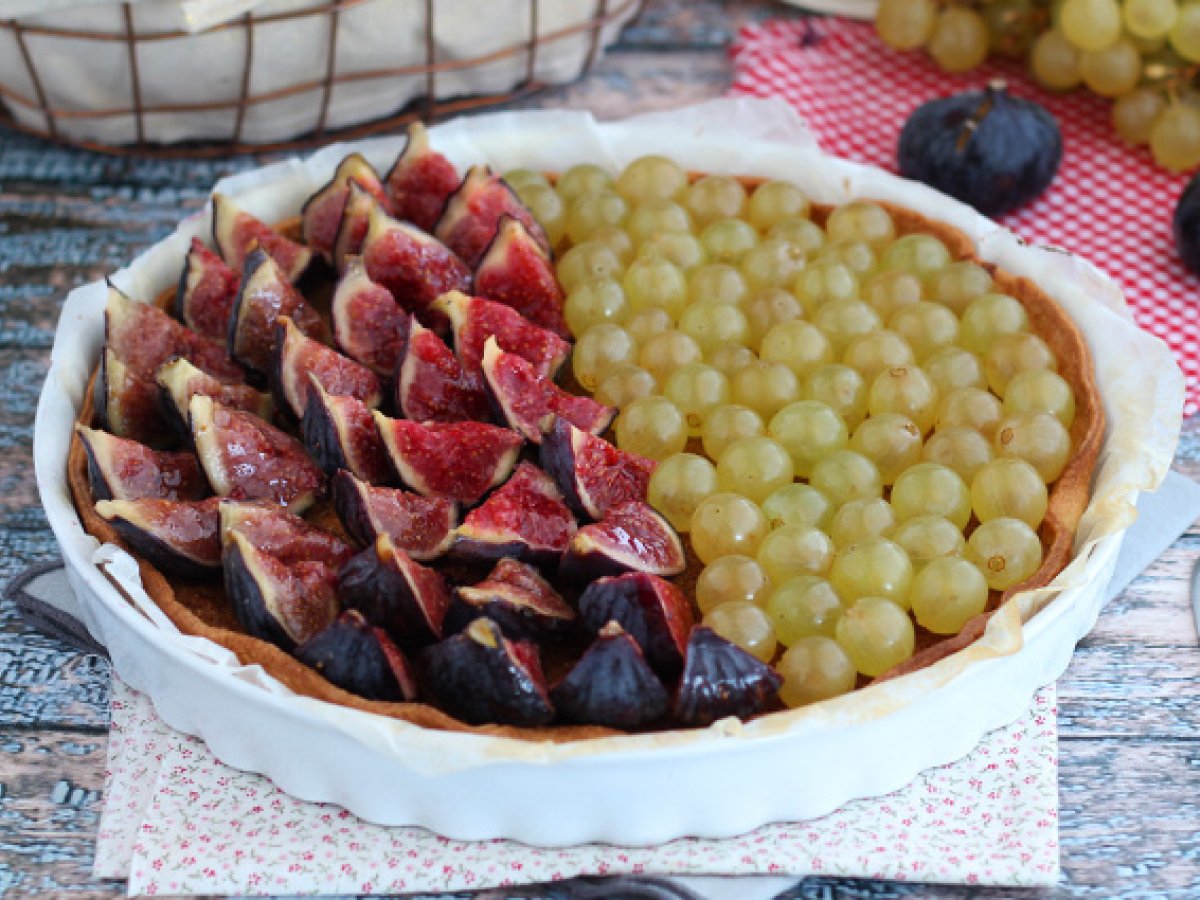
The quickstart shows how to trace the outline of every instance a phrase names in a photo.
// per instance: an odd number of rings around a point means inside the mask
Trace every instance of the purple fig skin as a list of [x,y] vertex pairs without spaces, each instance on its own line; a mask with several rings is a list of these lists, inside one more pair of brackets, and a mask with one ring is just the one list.
[[614,506],[602,521],[579,528],[560,561],[560,574],[568,580],[587,582],[601,577],[628,572],[640,572],[667,577],[681,574],[686,567],[686,558],[680,538],[668,521],[645,503],[631,502]]
[[340,521],[354,540],[363,545],[373,545],[382,534],[388,536],[394,544],[416,560],[422,561],[439,558],[451,547],[458,518],[458,504],[444,498],[428,497],[398,489],[372,486],[354,477],[350,472],[343,470],[336,473],[331,482],[334,507]]
[[666,689],[647,663],[636,641],[614,621],[602,628],[596,638],[571,670],[551,691],[551,698],[560,716],[568,721],[625,729],[636,729],[650,725],[664,717],[670,708],[670,698]]
[[195,454],[188,451],[159,452],[136,442],[77,424],[75,430],[85,451],[89,480],[94,500],[134,500],[148,498],[171,500],[199,500],[211,493]]
[[599,632],[611,622],[615,622],[642,648],[648,662],[661,677],[670,680],[678,676],[684,665],[684,650],[694,619],[691,603],[679,588],[664,579],[642,573],[629,573],[619,576],[602,578],[590,583],[578,600],[581,623],[593,633]]
[[354,610],[347,610],[325,629],[298,646],[295,651],[296,658],[315,670],[334,685],[369,700],[410,702],[417,700],[417,685],[414,670],[408,660],[382,629],[371,626],[360,613]]
[[533,567],[513,559],[501,559],[485,580],[475,585],[458,588],[447,614],[445,622],[447,634],[460,631],[476,618],[486,617],[497,623],[507,637],[517,640],[541,640],[561,635],[572,628],[577,618],[576,613]]
[[505,639],[498,625],[485,617],[472,622],[465,631],[426,649],[421,656],[422,683],[426,693],[447,713],[471,724],[498,723],[529,727],[550,724],[555,713],[546,689],[536,646],[528,643],[515,643]]
[[221,551],[218,533],[218,499],[214,498],[198,501],[174,501],[149,498],[137,500],[101,500],[95,504],[97,513],[112,524],[117,533],[135,552],[161,571],[189,580],[203,580],[215,578],[221,573]]
[[693,629],[687,645],[686,659],[673,706],[673,716],[681,724],[687,726],[706,726],[717,720],[731,716],[747,719],[770,708],[775,702],[782,679],[775,670],[705,626],[699,626]]
[[371,484],[379,484],[393,479],[393,470],[369,407],[355,398],[331,396],[313,378],[301,422],[302,441],[315,463],[328,475],[344,470]]
[[343,607],[357,609],[373,624],[384,629],[401,648],[409,649],[429,644],[442,638],[445,613],[450,601],[450,595],[442,574],[419,565],[384,535],[344,565],[338,574],[338,594]]

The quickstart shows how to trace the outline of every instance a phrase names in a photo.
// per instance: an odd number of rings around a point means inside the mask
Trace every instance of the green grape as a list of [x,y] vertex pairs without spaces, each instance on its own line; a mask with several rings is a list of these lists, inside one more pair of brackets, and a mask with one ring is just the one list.
[[599,278],[620,279],[624,270],[624,265],[610,248],[597,242],[586,241],[573,246],[557,262],[557,277],[564,291],[569,293],[579,284],[585,281]]
[[563,313],[572,334],[580,335],[594,325],[609,323],[620,324],[628,314],[629,306],[620,284],[609,278],[596,278],[578,283],[565,299]]
[[1129,39],[1123,38],[1100,50],[1086,51],[1082,54],[1080,69],[1084,82],[1094,93],[1111,98],[1122,96],[1132,90],[1137,84],[1142,72],[1142,60],[1139,51]]
[[561,197],[552,187],[545,183],[529,182],[517,191],[519,197],[545,231],[551,246],[557,246],[565,235],[567,226],[567,209]]
[[574,198],[567,209],[565,219],[566,235],[571,242],[577,244],[589,239],[600,226],[622,226],[627,220],[630,212],[628,204],[618,195],[607,189],[599,192],[582,194]]
[[663,459],[655,468],[649,482],[646,500],[667,519],[676,530],[682,533],[690,529],[692,516],[699,505],[705,498],[718,492],[718,482],[715,467],[708,459],[693,453],[677,453]]
[[778,238],[770,238],[762,241],[745,252],[739,260],[738,267],[752,294],[768,289],[783,287],[791,282],[797,271],[803,268],[806,262],[806,254],[785,240]]
[[843,601],[849,603],[863,597],[884,597],[906,610],[913,576],[913,566],[906,552],[894,542],[883,537],[843,546],[836,553],[828,577],[831,584]]
[[544,174],[538,170],[527,168],[516,168],[503,173],[502,180],[518,194],[524,202],[524,197],[520,195],[523,188],[534,185],[541,187],[550,187],[549,182]]
[[1155,162],[1172,172],[1184,172],[1200,164],[1200,111],[1185,102],[1172,102],[1158,117],[1151,128],[1150,145]]
[[858,679],[855,667],[850,658],[837,642],[828,636],[814,635],[802,638],[785,652],[776,665],[776,669],[783,681],[779,691],[780,698],[788,708],[796,708],[824,700],[835,698],[853,690]]
[[1002,335],[1028,330],[1029,325],[1028,316],[1021,302],[1006,294],[998,293],[989,293],[973,301],[961,315],[960,342],[963,347],[981,356],[985,355],[994,341]]
[[854,369],[845,365],[833,363],[814,368],[805,378],[802,393],[803,399],[819,401],[832,407],[844,420],[848,429],[855,429],[867,417],[867,386],[862,376]]
[[827,405],[819,402],[805,400],[787,405],[774,415],[770,421],[767,433],[784,447],[792,458],[795,477],[808,477],[813,464],[828,452],[845,447],[848,441],[847,427],[839,415]]
[[786,405],[800,398],[800,384],[792,370],[781,364],[758,360],[735,371],[731,377],[732,399],[737,403],[750,407],[765,418],[773,415]]
[[1043,86],[1052,90],[1065,91],[1077,86],[1082,79],[1081,68],[1081,51],[1055,27],[1042,33],[1035,39],[1030,52],[1029,67],[1036,81]]
[[979,469],[993,458],[991,446],[986,438],[977,430],[963,426],[949,426],[938,430],[926,440],[922,455],[925,461],[937,463],[953,469],[965,482],[970,483]]
[[622,286],[631,311],[638,312],[656,306],[666,309],[676,321],[687,307],[687,283],[683,272],[672,263],[664,259],[637,259],[629,266],[622,279]]
[[806,525],[827,530],[834,511],[833,505],[820,491],[808,484],[795,482],[779,488],[764,500],[760,507],[768,518],[771,528],[778,528],[787,525]]
[[830,241],[863,241],[877,249],[881,249],[895,239],[896,231],[890,214],[879,204],[865,200],[858,200],[837,207],[830,214],[826,222],[826,232]]
[[929,53],[943,70],[949,72],[965,72],[978,66],[986,59],[989,47],[989,34],[987,24],[977,11],[964,7],[952,6],[940,11],[926,48]]
[[914,465],[899,475],[893,486],[890,499],[897,519],[903,521],[916,516],[934,515],[944,517],[961,529],[966,527],[972,511],[972,495],[966,483],[953,469],[936,463],[924,462]]
[[922,454],[922,432],[907,416],[896,413],[882,413],[869,417],[859,424],[852,435],[849,447],[874,461],[884,485],[891,485],[900,473],[920,461]]
[[748,202],[745,189],[737,179],[728,176],[710,175],[701,178],[691,184],[685,193],[683,202],[701,227],[720,218],[736,218],[742,215]]
[[762,662],[770,662],[778,646],[773,624],[763,609],[755,604],[742,601],[729,601],[715,607],[704,616],[703,623],[721,636],[740,647]]
[[879,329],[858,337],[847,346],[842,362],[863,374],[864,381],[871,382],[882,371],[893,367],[913,364],[915,360],[912,348],[905,338],[891,330]]
[[703,423],[708,413],[716,407],[728,403],[730,391],[728,379],[718,369],[703,363],[690,363],[674,371],[664,383],[663,395],[674,403],[684,414],[687,422],[689,436],[696,437],[701,436]]
[[710,262],[696,268],[688,273],[688,294],[691,304],[741,304],[749,295],[749,287],[738,268],[727,263],[718,263]]
[[620,262],[623,268],[632,260],[634,250],[633,243],[626,231],[615,225],[602,225],[593,230],[588,240],[589,242],[606,246]]
[[760,346],[760,357],[769,362],[787,366],[799,378],[805,378],[816,369],[830,363],[833,358],[833,348],[824,332],[813,324],[798,319],[774,325],[763,337]]
[[700,233],[700,239],[712,260],[722,262],[737,263],[746,252],[758,244],[759,236],[754,227],[740,219],[726,218],[710,222]]
[[978,356],[958,346],[950,346],[937,350],[922,361],[921,366],[937,390],[939,397],[944,397],[955,390],[969,387],[986,388],[987,382],[983,366]]
[[638,245],[637,257],[644,260],[659,259],[672,263],[685,273],[707,262],[707,254],[702,244],[694,235],[681,232],[663,232],[645,239]]
[[792,481],[794,477],[794,468],[790,455],[780,443],[766,436],[752,436],[738,439],[725,448],[718,460],[716,468],[719,483],[722,491],[742,494],[757,503],[762,502],[777,488]]
[[907,519],[897,524],[888,537],[904,549],[918,573],[932,559],[948,556],[962,556],[965,551],[966,543],[961,529],[944,517],[933,515],[921,515]]
[[656,200],[682,197],[688,186],[687,175],[677,163],[663,156],[649,155],[633,160],[618,176],[615,183],[616,191],[630,203],[634,205]]
[[890,46],[898,50],[916,50],[925,45],[933,33],[937,16],[937,7],[934,0],[880,0],[876,13],[875,25],[880,38]]
[[855,543],[863,543],[884,537],[895,524],[896,519],[890,503],[882,498],[863,498],[846,503],[836,511],[830,524],[830,536],[834,544],[839,548]]
[[741,495],[732,493],[719,493],[708,496],[697,508],[692,519],[689,538],[695,555],[704,563],[709,564],[720,557],[734,554],[752,556],[756,554],[759,545],[768,532],[768,523],[761,509],[751,500]]
[[657,382],[652,374],[638,366],[629,364],[615,366],[602,376],[593,396],[598,402],[620,409],[637,399],[654,394],[657,388]]
[[656,199],[639,204],[632,209],[625,223],[625,228],[634,244],[640,244],[656,235],[667,232],[690,233],[694,230],[694,223],[689,212],[680,204],[668,199]]
[[877,256],[872,246],[864,241],[839,241],[827,243],[812,254],[812,262],[831,262],[844,264],[861,279],[869,278],[877,270]]
[[1048,493],[1045,483],[1034,467],[1023,459],[1002,456],[993,460],[979,469],[971,483],[970,491],[971,505],[977,519],[982,523],[998,518],[1018,518],[1036,529],[1044,517],[1048,503]]
[[720,342],[711,346],[705,353],[705,361],[729,377],[739,369],[756,361],[757,357],[750,348],[742,344],[731,342]]
[[938,272],[953,262],[950,252],[943,242],[931,235],[918,233],[904,236],[896,240],[884,251],[880,261],[882,269],[909,272],[926,283]]
[[1121,30],[1121,10],[1116,0],[1065,0],[1061,8],[1059,25],[1066,39],[1081,50],[1099,50],[1110,45],[1119,38]]
[[784,322],[790,322],[803,317],[804,311],[799,301],[788,291],[780,289],[770,289],[755,295],[743,303],[743,309],[746,314],[750,329],[749,340],[752,347],[759,347],[765,336],[777,325]]
[[787,218],[779,221],[772,225],[767,233],[767,237],[773,239],[782,239],[797,249],[807,254],[818,250],[826,241],[825,233],[818,225],[807,218]]
[[763,603],[764,608],[774,624],[779,641],[790,647],[803,638],[814,635],[834,636],[837,621],[845,608],[837,594],[827,580],[819,575],[803,574],[793,577],[773,588]]
[[934,353],[956,344],[960,330],[958,318],[947,306],[933,302],[922,302],[902,307],[894,312],[887,322],[888,328],[900,335],[909,343],[917,360],[923,361]]
[[1175,0],[1123,0],[1122,15],[1126,29],[1133,35],[1140,38],[1152,39],[1166,36],[1177,21],[1179,12]]
[[569,201],[584,195],[609,190],[613,187],[613,180],[607,171],[595,164],[583,163],[571,166],[557,179],[556,187],[563,199]]
[[1035,369],[1018,373],[1009,380],[1004,398],[1002,411],[1006,414],[1034,411],[1044,411],[1055,415],[1066,428],[1070,428],[1075,418],[1075,399],[1071,387],[1060,374],[1044,369]]
[[766,535],[759,546],[756,558],[773,583],[780,584],[792,577],[805,574],[821,575],[827,572],[832,561],[835,550],[834,544],[829,535],[815,527],[800,525],[787,525],[773,530]]
[[664,397],[651,395],[634,400],[623,408],[617,417],[615,427],[618,447],[623,450],[653,459],[660,460],[683,450],[687,439],[687,426],[683,413]]
[[912,610],[917,623],[934,634],[957,635],[970,619],[984,611],[988,598],[988,584],[983,574],[976,565],[963,558],[952,556],[944,556],[930,561],[915,576],[910,594]]
[[639,311],[631,311],[623,325],[639,345],[643,345],[653,337],[668,331],[673,330],[675,321],[669,311],[660,307],[652,307]]
[[697,605],[703,615],[724,602],[737,601],[764,605],[773,591],[773,586],[757,560],[744,555],[734,554],[715,559],[703,569],[696,582],[695,594]]
[[872,307],[857,299],[840,299],[829,301],[818,308],[812,316],[813,323],[825,333],[831,345],[835,358],[840,358],[852,342],[858,338],[880,329],[882,325],[878,315]]
[[973,300],[993,290],[993,279],[989,272],[978,264],[970,261],[959,261],[952,263],[932,275],[929,281],[929,299],[949,307],[956,315],[960,315]]
[[1014,457],[1022,459],[1032,465],[1046,484],[1050,484],[1060,476],[1071,454],[1071,442],[1069,433],[1059,420],[1048,412],[1022,412],[1005,418],[997,426],[994,439],[996,454],[1002,457]]
[[928,377],[918,366],[893,366],[881,372],[871,383],[867,397],[868,413],[873,416],[888,412],[901,414],[910,419],[923,434],[933,429],[938,399],[936,389]]
[[765,434],[765,425],[760,415],[751,408],[736,404],[723,404],[710,411],[702,424],[701,439],[705,453],[712,459],[719,459],[731,444],[742,438],[759,436]]
[[[1121,138],[1136,146],[1148,145],[1153,125],[1166,107],[1166,100],[1158,91],[1144,87],[1131,91],[1125,95],[1116,99],[1112,107],[1112,119],[1113,127]],[[1175,0],[1168,0],[1173,8]]]
[[983,574],[990,590],[1005,591],[1033,576],[1041,565],[1043,554],[1041,543],[1036,533],[1026,522],[1013,518],[997,518],[980,524],[967,541],[966,558],[975,564]]
[[1168,32],[1168,42],[1183,58],[1191,62],[1200,62],[1200,1],[1180,4],[1176,20]]
[[984,356],[984,366],[990,390],[1002,398],[1009,382],[1013,376],[1022,371],[1034,369],[1057,369],[1057,363],[1054,353],[1044,340],[1030,332],[1019,332],[998,337]]
[[860,290],[858,276],[843,263],[822,262],[812,264],[799,272],[792,284],[792,292],[802,304],[808,315],[812,315],[821,305],[835,300],[852,300],[858,297]]
[[869,458],[853,450],[843,449],[830,452],[813,465],[809,480],[810,485],[822,493],[837,508],[855,499],[881,497],[883,488],[882,480],[877,468]]
[[597,387],[602,377],[615,366],[635,362],[638,354],[637,344],[625,329],[615,324],[599,324],[591,327],[579,337],[571,355],[573,371],[579,384],[587,390],[592,391]]
[[863,299],[879,314],[881,320],[886,321],[900,308],[918,303],[922,300],[924,289],[921,281],[910,273],[897,270],[889,270],[873,274],[863,283],[862,290]]
[[636,360],[637,364],[651,373],[659,384],[665,384],[672,373],[685,366],[702,361],[703,353],[696,341],[688,335],[676,330],[668,330],[652,336],[642,344]]
[[799,188],[790,182],[774,180],[762,183],[754,191],[749,201],[746,211],[746,218],[752,226],[761,232],[766,233],[782,222],[793,220],[807,220],[810,213],[809,200]]
[[993,436],[995,428],[1002,415],[1001,402],[996,396],[981,388],[961,388],[951,392],[941,399],[938,405],[935,420],[935,427],[939,431],[956,426],[966,427],[978,431],[989,439]]
[[858,600],[841,616],[836,627],[836,640],[859,672],[869,677],[877,677],[912,657],[915,645],[915,633],[912,621],[905,609],[886,598],[868,596]]
[[717,344],[728,342],[739,344],[747,344],[750,336],[750,326],[747,316],[739,307],[730,304],[712,303],[691,306],[684,311],[678,322],[679,330],[691,336],[706,351]]

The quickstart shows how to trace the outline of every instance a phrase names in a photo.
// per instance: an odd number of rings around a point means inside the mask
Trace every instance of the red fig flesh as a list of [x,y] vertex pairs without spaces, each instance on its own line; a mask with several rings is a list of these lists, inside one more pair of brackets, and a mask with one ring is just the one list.
[[444,498],[423,496],[399,489],[372,486],[356,478],[347,471],[340,471],[332,478],[331,487],[334,505],[340,520],[348,533],[361,544],[374,544],[380,535],[386,535],[394,545],[416,560],[421,561],[437,558],[444,554],[451,544],[458,517],[458,504]]
[[324,391],[311,374],[312,383],[301,424],[302,440],[314,462],[327,474],[331,475],[339,470],[347,470],[357,477],[373,484],[385,482],[392,477],[392,468],[369,406],[354,397],[333,395]]
[[564,337],[571,336],[563,312],[565,296],[550,258],[521,222],[505,215],[500,221],[497,233],[475,270],[473,289],[476,294],[513,308],[529,321]]
[[102,354],[93,390],[93,399],[97,424],[115,435],[155,447],[159,447],[173,442],[175,435],[164,415],[156,385],[141,371],[130,366],[111,349],[106,349]]
[[288,316],[304,334],[317,338],[324,337],[324,325],[319,315],[290,283],[277,263],[262,250],[254,250],[247,259],[241,287],[231,317],[229,344],[234,358],[255,371],[265,374],[270,371],[276,338],[276,324],[279,317]]
[[359,610],[372,623],[383,628],[402,647],[421,646],[440,639],[446,611],[451,598],[442,575],[438,571],[419,565],[385,535],[381,535],[374,544],[354,557],[341,569],[338,579],[338,591],[343,606]]
[[477,266],[497,233],[503,216],[509,216],[519,221],[548,256],[551,249],[545,234],[530,212],[501,177],[485,166],[475,166],[470,169],[460,185],[448,199],[432,233],[450,248],[472,269]]
[[208,486],[195,455],[189,451],[166,452],[153,450],[145,445],[76,424],[76,430],[87,456],[88,472],[93,498],[97,500],[135,500],[145,498],[172,500],[199,500],[209,493]]
[[220,501],[219,508],[221,541],[226,546],[236,533],[246,538],[259,550],[270,555],[286,565],[301,562],[319,562],[337,569],[352,558],[356,550],[341,538],[309,523],[301,517],[267,501],[234,501],[226,499]]
[[611,508],[621,503],[646,500],[649,480],[656,465],[655,461],[621,450],[604,439],[580,430],[562,418],[555,418],[553,427],[545,434],[540,450],[540,461],[543,468],[554,477],[568,504],[577,515],[593,520],[601,520]]
[[434,308],[446,315],[451,324],[456,355],[472,383],[483,385],[482,362],[487,338],[494,336],[501,351],[517,355],[531,364],[538,375],[553,378],[570,353],[570,344],[551,331],[533,324],[511,307],[478,297],[473,297],[452,291],[435,301]]
[[260,249],[276,261],[288,282],[295,282],[304,273],[312,259],[312,251],[306,247],[288,239],[270,226],[242,208],[225,195],[213,194],[212,201],[213,236],[215,246],[227,265],[235,271],[242,271],[253,250]]
[[430,148],[427,133],[421,122],[414,122],[409,126],[407,144],[385,180],[395,214],[398,218],[411,222],[424,231],[431,232],[440,216],[447,199],[458,187],[460,179],[455,167],[441,154]]
[[197,395],[207,396],[227,407],[242,410],[269,420],[274,412],[274,404],[269,394],[260,392],[244,384],[229,384],[221,382],[194,366],[187,359],[177,358],[162,365],[158,370],[154,379],[159,388],[165,415],[175,429],[184,434],[188,432],[187,419],[191,397]]
[[354,179],[362,189],[370,193],[381,203],[388,202],[383,185],[370,163],[360,153],[353,153],[346,156],[338,166],[330,181],[307,200],[301,210],[303,239],[306,246],[330,260],[349,192],[350,179]]
[[372,626],[357,610],[346,610],[329,626],[297,647],[294,654],[298,659],[318,672],[334,685],[369,700],[392,701],[414,701],[418,696],[415,670],[401,651],[382,629]]
[[686,559],[679,536],[665,519],[645,502],[628,502],[612,507],[601,521],[579,529],[564,554],[561,571],[565,577],[583,581],[606,575],[612,575],[627,571],[663,576],[679,575],[686,567]]
[[481,386],[470,384],[454,354],[436,334],[425,328],[413,318],[409,323],[407,340],[396,378],[396,406],[407,418],[417,421],[453,422],[467,420],[490,420],[490,406]]
[[175,501],[153,498],[134,500],[101,500],[95,504],[96,513],[112,524],[119,535],[137,553],[162,571],[190,579],[201,579],[215,576],[221,569],[221,551],[218,533],[218,500],[214,497],[199,501]]
[[470,282],[470,271],[460,258],[434,237],[409,224],[388,216],[376,206],[369,213],[369,224],[361,253],[368,276],[389,291],[398,304],[409,312],[423,313],[439,295],[452,290],[466,290]]
[[347,261],[354,256],[359,256],[366,236],[372,211],[377,209],[385,215],[388,211],[387,205],[383,204],[367,189],[352,178],[348,185],[348,192],[332,250],[332,261],[336,270],[340,273],[346,272]]
[[359,256],[347,258],[345,271],[338,283],[331,304],[331,319],[335,344],[349,357],[366,366],[382,378],[391,378],[399,361],[403,346],[408,317],[396,303],[388,290],[371,281]]
[[447,631],[460,631],[472,620],[484,615],[498,624],[506,636],[515,639],[537,640],[561,633],[576,621],[576,613],[532,566],[509,557],[498,561],[486,579],[472,586],[459,587],[446,617]]
[[515,558],[541,565],[554,563],[568,545],[575,531],[575,521],[551,478],[531,463],[522,462],[513,475],[482,504],[467,515],[457,530],[453,553],[459,557],[469,559],[486,559]]
[[371,408],[378,406],[382,399],[382,386],[377,376],[369,369],[328,347],[308,337],[286,315],[277,319],[271,383],[277,404],[298,419],[303,415],[313,383],[318,383],[329,395],[354,397]]
[[200,334],[223,344],[227,338],[231,312],[239,288],[240,276],[198,238],[193,238],[181,275],[175,302],[175,315],[188,327]]

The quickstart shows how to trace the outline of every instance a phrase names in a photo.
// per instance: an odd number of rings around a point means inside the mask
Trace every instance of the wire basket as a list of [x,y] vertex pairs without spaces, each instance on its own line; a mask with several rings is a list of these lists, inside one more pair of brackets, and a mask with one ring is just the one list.
[[239,17],[194,34],[180,26],[176,0],[142,0],[90,6],[0,21],[0,98],[10,127],[65,143],[106,152],[206,156],[297,148],[390,130],[417,118],[428,121],[516,99],[549,85],[570,82],[586,72],[645,2],[641,0],[317,0],[298,10],[296,0],[272,0]]

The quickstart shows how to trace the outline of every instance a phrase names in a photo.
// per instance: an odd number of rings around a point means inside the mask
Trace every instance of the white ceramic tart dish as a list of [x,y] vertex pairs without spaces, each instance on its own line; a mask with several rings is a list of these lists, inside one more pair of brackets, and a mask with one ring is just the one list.
[[[1036,284],[1067,311],[1091,349],[1108,428],[1070,563],[1047,587],[1019,594],[992,616],[981,639],[925,668],[810,707],[768,714],[745,724],[728,718],[709,727],[554,743],[430,729],[293,694],[257,666],[242,666],[232,652],[206,639],[181,634],[142,589],[135,560],[119,548],[99,543],[84,531],[69,492],[66,462],[72,433],[102,344],[106,286],[97,282],[74,291],[65,304],[35,425],[35,458],[39,487],[88,628],[110,651],[118,674],[148,696],[168,725],[205,739],[224,763],[266,775],[297,798],[337,803],[370,822],[422,826],[458,839],[508,838],[548,847],[599,841],[633,846],[686,836],[725,837],[771,822],[819,817],[851,799],[895,791],[923,769],[962,757],[989,730],[1010,722],[1026,709],[1034,691],[1065,670],[1076,642],[1094,625],[1138,492],[1155,489],[1170,464],[1181,420],[1182,378],[1164,345],[1134,326],[1118,289],[1094,268],[1062,251],[1031,247],[974,211],[925,187],[823,154],[793,111],[781,102],[730,100],[604,125],[579,112],[506,113],[463,120],[430,129],[431,143],[461,169],[473,164],[558,171],[584,161],[615,170],[646,152],[663,152],[691,171],[792,180],[816,203],[837,204],[861,197],[887,201],[959,230],[975,244],[977,257]],[[331,147],[304,162],[292,160],[225,180],[215,188],[267,222],[291,217],[352,149],[382,168],[397,156],[402,138]],[[115,284],[135,299],[152,299],[175,283],[190,238],[210,228],[206,209],[112,278]]]

